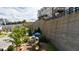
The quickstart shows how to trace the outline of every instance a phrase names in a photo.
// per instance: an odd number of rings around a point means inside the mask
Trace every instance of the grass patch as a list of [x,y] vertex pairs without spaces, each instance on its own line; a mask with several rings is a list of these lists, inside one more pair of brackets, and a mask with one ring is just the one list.
[[48,49],[46,50],[51,51],[58,51],[58,50],[55,46],[55,45],[51,43],[47,43],[47,45]]

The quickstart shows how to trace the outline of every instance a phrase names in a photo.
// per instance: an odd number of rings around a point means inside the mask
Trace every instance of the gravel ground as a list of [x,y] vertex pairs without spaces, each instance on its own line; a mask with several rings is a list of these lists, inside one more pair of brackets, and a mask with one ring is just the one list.
[[8,46],[12,44],[12,43],[7,41],[11,40],[11,38],[6,36],[5,37],[1,37],[0,40],[0,49],[2,49],[6,50]]

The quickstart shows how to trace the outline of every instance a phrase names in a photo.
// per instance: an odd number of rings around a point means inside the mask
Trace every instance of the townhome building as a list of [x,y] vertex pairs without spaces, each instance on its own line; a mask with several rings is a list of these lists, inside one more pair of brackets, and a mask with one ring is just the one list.
[[52,17],[52,7],[42,7],[44,8],[40,8],[42,9],[38,11],[38,16],[39,18],[48,19]]
[[38,11],[38,19],[42,19],[46,20],[58,18],[69,14],[79,12],[79,7],[44,7],[39,10]]
[[52,19],[58,17],[59,14],[61,14],[59,13],[64,14],[64,9],[66,8],[62,7],[42,7],[44,8],[40,8],[42,9],[38,11],[38,18],[41,19],[39,18],[46,19]]

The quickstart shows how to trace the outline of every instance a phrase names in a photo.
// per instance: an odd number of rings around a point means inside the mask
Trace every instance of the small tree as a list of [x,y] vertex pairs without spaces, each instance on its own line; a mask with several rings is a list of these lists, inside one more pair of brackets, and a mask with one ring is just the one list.
[[24,23],[26,23],[26,20],[21,21]]

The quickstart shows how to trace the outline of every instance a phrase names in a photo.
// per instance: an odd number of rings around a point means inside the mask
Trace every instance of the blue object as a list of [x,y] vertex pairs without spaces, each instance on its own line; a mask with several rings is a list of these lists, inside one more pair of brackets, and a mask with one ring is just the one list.
[[37,31],[34,35],[37,37],[40,37],[41,34],[38,32]]

